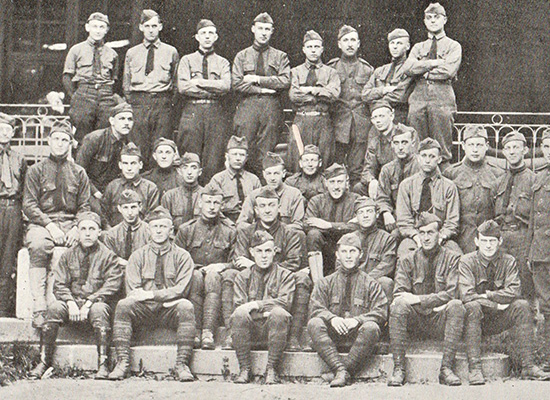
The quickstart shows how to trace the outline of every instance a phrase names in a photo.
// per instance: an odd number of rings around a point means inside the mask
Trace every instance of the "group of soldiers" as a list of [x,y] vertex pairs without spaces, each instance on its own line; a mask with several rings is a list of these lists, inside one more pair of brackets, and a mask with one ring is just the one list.
[[[215,349],[215,335],[221,325],[229,332],[221,346],[236,351],[240,369],[235,383],[250,382],[253,345],[267,345],[268,355],[265,383],[276,383],[283,352],[314,349],[332,370],[331,387],[345,387],[375,353],[380,338],[388,332],[395,366],[388,385],[403,386],[408,335],[443,338],[440,383],[454,386],[462,383],[454,371],[455,352],[463,337],[466,343],[470,385],[484,384],[480,348],[482,336],[516,327],[524,378],[550,381],[550,361],[538,368],[534,361],[535,308],[545,317],[545,336],[550,338],[550,130],[544,132],[540,145],[547,164],[536,174],[525,166],[526,138],[514,130],[502,139],[508,169],[500,169],[487,159],[488,135],[483,126],[468,126],[463,133],[464,160],[449,166],[454,100],[451,83],[460,63],[460,45],[445,36],[446,11],[437,2],[424,10],[429,39],[414,46],[408,59],[409,37],[401,28],[388,34],[392,63],[374,70],[356,55],[360,44],[356,29],[345,25],[338,34],[342,57],[324,65],[320,60],[324,45],[319,34],[309,30],[304,39],[305,63],[291,70],[286,54],[269,46],[274,21],[264,12],[253,21],[254,44],[238,54],[233,65],[212,51],[218,35],[214,23],[202,19],[197,28],[198,51],[179,60],[176,49],[158,40],[162,24],[157,13],[144,9],[140,25],[145,41],[127,51],[123,84],[127,102],[115,103],[112,91],[118,56],[102,42],[109,26],[107,16],[94,12],[87,21],[88,40],[69,49],[63,82],[72,96],[71,119],[77,131],[65,124],[54,124],[49,135],[50,156],[28,168],[23,157],[10,146],[15,124],[11,116],[0,114],[0,296],[14,291],[12,275],[26,217],[24,241],[30,256],[29,277],[33,299],[33,325],[41,331],[40,361],[31,374],[39,379],[52,363],[58,329],[64,323],[90,323],[97,337],[99,379],[123,379],[129,375],[131,338],[135,331],[163,325],[177,331],[176,378],[184,382],[195,379],[189,367],[194,348]],[[272,151],[282,116],[278,94],[289,87],[296,114],[287,160]],[[187,97],[175,142],[170,139],[171,90],[176,87]],[[232,88],[243,95],[234,117],[235,134],[224,140],[229,128],[220,99]],[[116,367],[109,371],[109,344],[116,347]],[[54,298],[48,302],[48,272],[52,269]],[[10,314],[9,297],[0,298],[3,316]],[[59,261],[51,267],[52,253],[64,247]],[[73,161],[72,143],[79,142]]]

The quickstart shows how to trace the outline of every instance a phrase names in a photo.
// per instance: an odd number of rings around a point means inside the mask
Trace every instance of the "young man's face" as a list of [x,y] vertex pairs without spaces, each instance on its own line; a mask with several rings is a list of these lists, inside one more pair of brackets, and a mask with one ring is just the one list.
[[315,154],[306,154],[301,157],[299,161],[299,165],[305,175],[310,176],[315,175],[321,166],[321,160],[319,155]]
[[439,149],[435,148],[431,149],[424,150],[419,152],[418,159],[420,167],[425,173],[431,173],[435,171],[442,159]]
[[229,166],[232,170],[237,171],[242,170],[247,159],[247,150],[243,149],[238,149],[234,148],[236,149],[231,149],[227,150],[226,155],[226,159]]
[[341,38],[338,42],[338,46],[342,53],[344,55],[348,57],[354,57],[357,53],[360,46],[360,42],[359,37],[357,32],[350,32]]
[[165,169],[171,167],[173,164],[176,153],[172,147],[168,145],[159,145],[156,149],[152,154],[153,158],[156,162],[160,168]]
[[263,170],[263,176],[266,182],[267,186],[273,189],[278,189],[283,182],[285,175],[286,171],[283,165],[275,165],[277,166],[270,167]]
[[198,180],[202,172],[202,169],[199,164],[195,162],[193,162],[182,165],[180,171],[184,179],[184,182],[189,185],[194,185]]
[[374,125],[379,132],[384,132],[388,130],[392,125],[394,117],[394,111],[386,107],[381,107],[374,110],[371,115],[371,120]]
[[252,256],[257,266],[262,269],[267,269],[272,265],[274,258],[276,254],[276,248],[275,243],[271,240],[270,240],[260,245],[249,249]]
[[[218,38],[217,32],[216,28],[212,26],[208,26],[199,30],[195,35],[195,38],[199,44],[199,47],[203,50],[208,51],[213,48],[214,45]],[[204,79],[208,79],[208,77],[204,77]]]
[[91,38],[96,42],[102,41],[106,35],[109,30],[109,26],[104,22],[96,20],[93,20],[85,24],[85,29]]
[[394,136],[391,143],[392,149],[396,155],[400,159],[406,159],[412,154],[413,150],[412,139],[412,135],[410,131],[403,134]]
[[355,246],[343,245],[339,245],[336,254],[336,259],[339,261],[343,268],[352,269],[357,266],[361,256],[362,256],[362,251]]
[[119,167],[125,179],[132,180],[138,176],[140,171],[143,166],[143,164],[139,156],[129,155],[121,155],[119,163]]
[[204,218],[211,219],[216,218],[220,213],[221,208],[223,203],[223,197],[220,195],[214,195],[202,194],[199,202],[201,214]]
[[444,16],[439,14],[425,13],[424,23],[427,29],[430,33],[436,34],[442,31],[448,19]]
[[376,210],[376,207],[372,206],[366,206],[368,207],[363,207],[359,209],[356,213],[357,221],[361,229],[366,229],[370,228],[375,225],[379,214]]
[[478,232],[478,236],[474,239],[475,243],[478,248],[480,253],[485,257],[491,259],[497,252],[499,248],[502,243],[502,238],[498,238],[493,236],[485,236],[479,233]]
[[521,163],[527,151],[527,148],[523,142],[519,140],[514,140],[509,142],[504,146],[503,150],[503,154],[510,165],[517,165]]
[[146,41],[150,42],[154,42],[159,38],[160,30],[162,32],[163,26],[158,17],[155,16],[142,24],[139,25],[139,29],[143,34]]
[[390,54],[393,58],[400,58],[404,56],[406,54],[410,47],[409,39],[405,37],[401,37],[393,40],[388,43],[388,47]]
[[114,116],[109,118],[110,125],[114,131],[120,135],[128,135],[130,132],[134,124],[134,118],[132,112],[121,112]]
[[463,148],[465,153],[465,157],[470,161],[475,163],[482,161],[485,157],[486,153],[488,149],[487,141],[485,138],[475,137],[474,138],[470,138],[466,140],[463,144]]
[[258,197],[255,200],[255,208],[254,206],[256,216],[260,221],[267,225],[271,225],[277,218],[279,213],[279,199]]
[[307,60],[314,64],[318,62],[324,50],[323,46],[323,42],[319,40],[308,40],[303,46],[303,51],[305,56]]
[[123,220],[130,225],[134,224],[138,221],[140,213],[142,209],[141,203],[135,202],[136,203],[120,204],[116,206],[118,210],[122,216]]
[[342,174],[325,180],[325,183],[330,196],[336,200],[341,198],[345,192],[347,187],[348,182],[348,178],[347,174]]
[[9,124],[4,123],[0,123],[0,143],[1,145],[5,145],[9,143],[13,137],[14,135],[14,128]]
[[62,132],[53,132],[49,138],[49,142],[50,150],[51,154],[55,156],[60,157],[67,155],[72,145],[72,138],[68,135]]
[[172,233],[173,225],[172,220],[165,218],[167,219],[159,219],[151,221],[149,225],[151,236],[152,241],[158,244],[162,244],[169,240],[170,234]]
[[251,29],[254,35],[254,39],[259,45],[263,45],[268,44],[270,40],[274,30],[273,25],[269,23],[255,22]]
[[99,236],[101,232],[101,228],[97,224],[97,223],[91,220],[84,220],[78,223],[78,229],[79,241],[82,247],[87,248],[91,247],[97,243],[99,239]]
[[543,140],[541,145],[541,149],[543,153],[544,159],[545,157],[546,162],[550,163],[550,138],[548,138]]
[[437,221],[419,228],[418,229],[420,239],[422,248],[426,251],[430,251],[434,249],[438,245],[439,241],[439,227]]

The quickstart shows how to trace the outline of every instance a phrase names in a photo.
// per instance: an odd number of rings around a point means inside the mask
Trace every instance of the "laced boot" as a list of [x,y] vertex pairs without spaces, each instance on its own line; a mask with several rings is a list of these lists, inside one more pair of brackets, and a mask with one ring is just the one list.
[[213,335],[212,331],[208,329],[204,329],[202,332],[202,349],[205,350],[211,350],[215,349],[214,335]]
[[265,384],[268,385],[276,384],[280,382],[277,374],[274,368],[270,366],[268,366],[264,375],[265,377]]
[[239,384],[244,384],[249,383],[252,379],[251,371],[249,368],[245,368],[240,370],[239,374],[235,380],[234,379],[234,383]]
[[39,363],[29,374],[30,377],[36,379],[41,379],[44,374],[52,364],[53,360],[53,356],[55,349],[55,343],[57,336],[59,325],[55,323],[45,323],[41,331],[40,342],[40,359]]
[[130,348],[130,342],[132,334],[132,328],[130,324],[124,324],[115,322],[114,333],[114,342],[116,347],[117,357],[117,363],[114,369],[108,376],[108,380],[120,380],[124,379],[129,375],[130,369],[130,362],[129,358]]
[[96,334],[98,357],[98,370],[94,378],[94,379],[99,380],[105,380],[109,378],[108,361],[109,339],[109,330],[103,327],[96,329]]
[[482,371],[481,364],[481,360],[478,358],[471,358],[469,361],[469,382],[470,386],[485,385],[486,382]]
[[344,387],[350,383],[351,379],[351,377],[348,371],[344,368],[341,368],[336,371],[336,373],[334,377],[330,383],[330,387]]
[[459,377],[455,374],[451,368],[447,366],[442,366],[440,370],[439,376],[439,380],[440,384],[446,385],[449,386],[459,386],[461,385],[461,381]]
[[403,386],[405,382],[406,376],[404,358],[400,357],[394,357],[394,367],[392,375],[390,379],[388,380],[387,385],[391,387],[396,387]]

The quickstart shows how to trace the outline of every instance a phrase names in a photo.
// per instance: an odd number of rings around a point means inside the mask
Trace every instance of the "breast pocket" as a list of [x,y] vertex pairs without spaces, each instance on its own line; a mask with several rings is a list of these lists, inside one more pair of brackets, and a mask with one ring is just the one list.
[[164,83],[170,83],[171,81],[172,76],[171,71],[171,65],[161,64],[159,70],[159,82]]
[[370,303],[368,299],[355,297],[353,300],[353,305],[355,309],[356,307],[356,314],[362,314],[366,313],[369,309]]
[[254,63],[249,61],[243,63],[243,74],[246,75],[255,74],[255,71],[256,67]]
[[106,56],[102,57],[102,75],[106,78],[110,79],[112,77],[114,68],[115,61],[115,57],[112,55],[108,56]]
[[356,85],[357,84],[359,87],[363,88],[366,84],[368,80],[367,76],[363,74],[359,75],[355,78]]
[[514,215],[518,218],[522,220],[526,223],[528,223],[530,216],[530,212],[532,200],[531,196],[526,192],[522,192],[518,197],[515,207],[514,211]]
[[67,188],[66,201],[66,205],[68,210],[72,211],[76,211],[77,206],[78,188],[76,185],[69,185]]
[[131,84],[140,84],[144,82],[145,75],[144,74],[144,70],[145,66],[143,64],[134,62],[130,64],[131,80],[130,78]]
[[420,275],[415,278],[413,282],[413,292],[416,293],[423,293],[425,279],[424,275]]
[[142,274],[142,288],[147,288],[151,287],[155,277],[155,269],[153,268],[149,268],[151,269],[146,269]]
[[268,66],[268,75],[274,76],[278,75],[280,66],[280,63],[275,60],[270,60]]
[[340,307],[341,301],[339,297],[340,296],[334,295],[330,298],[330,311],[336,314],[338,314],[340,311]]

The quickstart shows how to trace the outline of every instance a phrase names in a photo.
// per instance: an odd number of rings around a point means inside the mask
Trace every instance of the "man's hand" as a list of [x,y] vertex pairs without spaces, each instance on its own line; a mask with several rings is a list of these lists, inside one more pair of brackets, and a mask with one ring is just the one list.
[[307,217],[305,221],[306,226],[323,230],[328,230],[332,228],[332,224],[331,223],[320,218],[312,217]]
[[91,306],[92,305],[87,302],[81,307],[80,312],[80,319],[81,321],[85,321],[88,319],[89,311]]
[[119,257],[118,258],[118,263],[121,267],[125,268],[128,264],[128,261],[123,258]]
[[435,312],[439,312],[445,309],[445,308],[447,304],[443,304],[443,305],[436,307],[433,308],[434,313]]
[[445,64],[445,60],[441,59],[436,59],[434,60],[430,60],[430,67],[433,69]]
[[310,86],[303,86],[299,87],[299,89],[302,93],[307,94],[315,95],[317,88]]
[[252,266],[253,264],[254,266],[254,261],[251,260],[243,256],[239,256],[235,261],[235,266],[239,269],[241,270]]
[[420,304],[420,297],[409,292],[400,292],[394,295],[395,298],[399,298],[403,300],[407,303],[411,305],[415,305]]
[[264,94],[275,94],[276,92],[277,91],[269,88],[261,88],[261,93]]
[[51,222],[45,227],[48,231],[52,237],[52,239],[56,245],[61,246],[65,245],[65,234],[55,223]]
[[259,304],[255,301],[247,303],[245,303],[238,307],[248,313],[259,309]]
[[396,221],[392,214],[389,212],[385,212],[383,215],[384,223],[386,230],[391,233],[393,230],[397,229]]
[[65,236],[65,246],[67,247],[71,247],[78,242],[78,231],[76,226],[69,230]]
[[94,196],[96,199],[101,200],[102,198],[103,197],[101,192],[97,191],[94,194]]
[[376,200],[378,191],[379,184],[378,180],[374,179],[370,181],[368,187],[368,194],[371,199]]
[[332,319],[331,320],[331,324],[338,334],[342,335],[346,335],[349,331],[349,330],[346,323],[344,319],[340,317],[336,317]]
[[357,319],[353,318],[346,318],[344,321],[345,324],[348,329],[348,331],[350,331],[359,325],[359,321]]
[[136,289],[131,292],[128,296],[140,302],[143,301],[152,300],[154,297],[154,293],[151,291],[146,291],[141,288],[140,289]]
[[80,310],[77,304],[73,301],[68,301],[67,304],[69,313],[69,317],[70,321],[77,322],[81,320],[81,315]]
[[498,303],[497,306],[497,310],[504,310],[508,308],[509,306],[509,304],[502,304]]
[[200,269],[204,272],[202,273],[207,274],[212,273],[214,272],[219,273],[223,272],[226,268],[226,264],[222,263],[212,263],[214,264],[210,264]]
[[386,94],[391,93],[396,90],[397,86],[386,86],[384,87],[383,88],[383,94]]
[[243,82],[253,84],[259,84],[260,78],[259,76],[252,74],[248,74],[250,75],[245,75],[243,78]]

